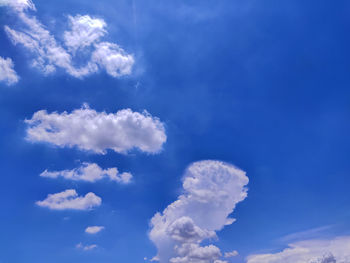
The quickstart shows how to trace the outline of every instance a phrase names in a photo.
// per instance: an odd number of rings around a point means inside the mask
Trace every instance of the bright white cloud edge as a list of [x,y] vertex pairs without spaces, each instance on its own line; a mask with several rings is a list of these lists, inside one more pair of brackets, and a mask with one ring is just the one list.
[[35,6],[33,2],[30,0],[0,0],[0,6],[7,6],[13,8],[18,11],[29,8],[30,9],[35,10]]

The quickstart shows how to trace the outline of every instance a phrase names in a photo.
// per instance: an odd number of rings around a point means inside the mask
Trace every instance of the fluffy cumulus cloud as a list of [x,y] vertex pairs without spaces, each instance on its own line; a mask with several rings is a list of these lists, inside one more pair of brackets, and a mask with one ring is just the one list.
[[85,231],[86,233],[91,234],[96,234],[103,230],[105,228],[102,226],[90,226],[86,228]]
[[88,193],[84,196],[78,196],[77,192],[73,189],[69,189],[62,192],[54,194],[49,194],[45,200],[41,201],[37,201],[36,204],[42,207],[46,207],[53,210],[90,210],[101,205],[102,199],[91,192]]
[[27,130],[27,137],[30,141],[37,142],[47,142],[62,147],[71,147],[75,146],[83,150],[94,151],[92,152],[104,154],[108,148],[119,153],[125,153],[130,150],[136,148],[144,152],[151,153],[156,153],[160,151],[166,140],[165,129],[163,123],[146,112],[140,113],[131,111],[130,109],[121,110],[114,114],[108,114],[105,112],[97,112],[85,105],[83,108],[75,110],[71,113],[64,112],[62,113],[48,113],[44,110],[36,112],[31,119],[25,121],[29,126]]
[[5,82],[7,85],[11,85],[17,83],[19,79],[19,77],[15,71],[13,61],[9,58],[4,58],[0,57],[0,82]]
[[153,259],[165,263],[169,262],[174,263],[222,263],[227,261],[220,260],[222,254],[219,248],[212,244],[205,246],[201,246],[202,241],[216,239],[216,231],[220,230],[226,225],[232,224],[235,220],[229,217],[238,203],[247,197],[247,190],[248,178],[243,171],[230,164],[219,161],[208,160],[193,163],[187,169],[183,178],[183,194],[179,196],[177,200],[171,204],[161,213],[155,214],[151,221],[150,239],[154,242],[158,250],[158,255]]
[[101,42],[101,37],[107,34],[105,21],[98,18],[93,18],[87,15],[68,16],[69,22],[69,28],[63,34],[64,43],[59,43],[50,31],[34,17],[27,14],[26,8],[36,9],[30,0],[17,0],[12,3],[7,5],[13,7],[22,25],[15,29],[9,26],[5,26],[6,33],[15,45],[19,44],[31,52],[33,56],[32,66],[36,67],[46,74],[54,73],[59,67],[73,77],[81,78],[104,69],[111,76],[116,77],[131,74],[134,59],[132,55],[128,54],[120,47],[117,44],[108,42]]
[[70,180],[76,181],[80,181],[95,182],[102,179],[107,178],[113,181],[126,184],[131,182],[132,176],[129,172],[119,173],[117,168],[113,168],[103,169],[95,163],[83,163],[80,167],[70,170],[54,171],[50,171],[46,170],[40,174],[41,177],[52,178],[56,178],[61,177]]
[[267,254],[262,254],[252,255],[247,258],[247,263],[350,263],[350,236],[345,236],[327,240],[312,240],[300,241],[289,245],[289,247],[280,252]]

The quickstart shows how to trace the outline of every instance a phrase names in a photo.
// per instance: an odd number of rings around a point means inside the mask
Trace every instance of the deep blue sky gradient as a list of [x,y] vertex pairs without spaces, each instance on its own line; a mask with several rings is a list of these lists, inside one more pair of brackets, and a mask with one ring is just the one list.
[[[350,52],[350,1],[335,1],[222,0],[191,1],[127,0],[73,1],[36,0],[36,16],[59,37],[64,30],[67,15],[86,14],[103,18],[108,24],[108,39],[121,45],[126,51],[135,55],[136,62],[133,75],[116,80],[103,73],[90,76],[83,80],[75,79],[61,72],[46,77],[29,66],[30,56],[24,49],[13,46],[1,28],[0,35],[0,56],[12,58],[21,81],[13,87],[0,86],[0,208],[0,263],[124,262],[143,262],[143,257],[152,257],[157,252],[147,236],[149,221],[156,211],[161,211],[180,194],[182,172],[191,162],[206,159],[218,159],[232,163],[246,171],[250,179],[248,198],[240,204],[233,214],[238,221],[218,233],[218,244],[223,251],[238,250],[241,256],[234,260],[241,263],[248,254],[264,251],[275,251],[286,246],[280,239],[285,235],[322,226],[333,225],[323,236],[350,234],[350,164],[349,160],[350,152]],[[85,102],[98,111],[115,112],[126,107],[139,112],[145,109],[165,122],[168,139],[161,154],[149,155],[136,151],[123,155],[112,152],[102,156],[73,149],[63,149],[43,144],[31,144],[24,139],[26,126],[22,121],[41,109],[62,112],[78,108]],[[92,184],[40,178],[39,174],[45,169],[54,170],[71,169],[86,161],[95,162],[104,168],[115,166],[134,175],[134,184],[123,186],[105,181]],[[103,205],[94,211],[80,212],[47,210],[34,205],[35,201],[44,199],[47,194],[62,191],[74,187],[81,195],[91,190],[103,199]],[[0,8],[0,25],[15,24],[17,19],[4,8]],[[107,229],[95,236],[88,236],[83,232],[87,225],[104,225]],[[100,248],[94,251],[82,252],[74,249],[78,242],[99,244]]]

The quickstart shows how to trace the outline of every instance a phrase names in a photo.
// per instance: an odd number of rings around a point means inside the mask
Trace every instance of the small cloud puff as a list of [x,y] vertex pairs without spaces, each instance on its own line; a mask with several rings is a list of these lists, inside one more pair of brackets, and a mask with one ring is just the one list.
[[35,203],[39,206],[48,208],[52,210],[90,210],[101,205],[102,199],[91,192],[86,194],[85,196],[78,196],[77,192],[73,189],[69,189],[62,192],[54,194],[49,194],[46,199],[42,201],[38,201]]
[[106,227],[100,226],[90,226],[86,228],[85,231],[86,233],[91,234],[96,234],[103,230]]
[[234,250],[230,252],[226,252],[224,255],[225,258],[228,258],[238,256],[239,252],[238,254],[238,251]]

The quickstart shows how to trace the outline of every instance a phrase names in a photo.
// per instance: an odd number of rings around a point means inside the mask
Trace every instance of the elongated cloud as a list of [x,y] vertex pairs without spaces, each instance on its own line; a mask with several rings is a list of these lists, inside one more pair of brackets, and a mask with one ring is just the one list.
[[27,130],[27,137],[30,141],[37,142],[47,142],[62,147],[77,147],[82,150],[94,151],[95,153],[104,154],[108,148],[119,153],[125,153],[135,148],[148,153],[156,153],[160,151],[166,140],[165,128],[162,122],[157,118],[153,117],[147,112],[140,113],[131,111],[130,109],[121,110],[114,114],[108,114],[105,112],[97,112],[89,108],[85,104],[85,107],[75,110],[71,113],[64,112],[60,114],[55,112],[53,113],[48,113],[44,110],[36,112],[31,119],[25,121],[29,126]]
[[12,62],[11,58],[4,58],[0,57],[0,82],[4,82],[8,85],[12,85],[18,82],[19,78],[19,77],[15,71],[13,61]]
[[59,43],[54,36],[35,16],[31,16],[27,14],[26,9],[30,8],[35,10],[34,4],[28,0],[17,0],[12,3],[7,5],[14,8],[22,26],[15,29],[9,26],[5,26],[6,33],[15,45],[20,45],[27,49],[33,56],[32,66],[37,68],[45,74],[50,74],[60,68],[73,77],[82,78],[91,74],[104,70],[110,75],[114,77],[118,77],[131,74],[134,59],[132,55],[126,53],[121,47],[114,43],[106,42],[101,42],[101,38],[107,33],[105,21],[103,19],[93,18],[87,15],[68,16],[69,22],[69,27],[63,34],[64,43]]
[[247,258],[247,263],[350,263],[350,236],[345,236],[327,240],[307,240],[294,243],[289,245],[289,247],[284,250],[280,252],[267,254],[262,254],[252,255]]
[[85,231],[86,233],[91,234],[96,234],[103,230],[105,228],[102,226],[90,226],[86,228]]
[[96,196],[93,192],[88,193],[84,196],[78,196],[77,192],[73,189],[69,189],[62,192],[54,194],[49,194],[45,200],[41,201],[37,201],[36,204],[42,207],[46,207],[52,210],[89,210],[95,207],[100,206],[102,201],[100,197]]
[[95,244],[89,245],[85,245],[81,243],[80,243],[76,245],[76,248],[79,249],[86,251],[92,250],[97,248],[98,246]]
[[157,213],[151,220],[151,230],[149,234],[150,238],[154,243],[158,250],[158,255],[154,258],[163,263],[186,263],[190,262],[197,263],[212,263],[227,262],[220,260],[222,254],[219,248],[213,245],[201,246],[202,241],[216,238],[216,231],[220,230],[226,225],[232,224],[235,220],[228,216],[233,212],[237,203],[243,200],[247,197],[247,190],[245,186],[249,183],[244,171],[243,171],[227,163],[209,160],[192,163],[186,170],[183,180],[183,194],[179,196],[177,200],[171,204],[161,213]]
[[126,172],[122,173],[119,173],[117,168],[113,168],[103,169],[94,163],[83,163],[80,167],[70,170],[54,171],[50,171],[46,170],[40,174],[41,177],[54,178],[62,177],[68,180],[79,181],[95,182],[102,179],[107,178],[113,181],[126,184],[130,182],[132,178],[131,174]]

